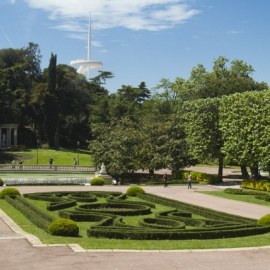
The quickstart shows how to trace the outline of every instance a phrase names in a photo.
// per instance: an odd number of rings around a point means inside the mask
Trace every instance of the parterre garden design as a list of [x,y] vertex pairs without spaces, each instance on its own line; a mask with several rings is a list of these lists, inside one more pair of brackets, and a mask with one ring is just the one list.
[[55,221],[59,219],[72,220],[80,227],[80,223],[90,222],[87,231],[87,236],[90,237],[124,239],[149,240],[172,239],[176,240],[187,239],[213,239],[237,237],[255,235],[270,232],[270,225],[258,225],[256,220],[229,214],[173,200],[147,193],[138,193],[135,198],[120,192],[116,192],[88,191],[89,192],[56,192],[38,193],[10,196],[5,196],[6,201],[8,202],[21,212],[33,223],[47,232],[50,225]]

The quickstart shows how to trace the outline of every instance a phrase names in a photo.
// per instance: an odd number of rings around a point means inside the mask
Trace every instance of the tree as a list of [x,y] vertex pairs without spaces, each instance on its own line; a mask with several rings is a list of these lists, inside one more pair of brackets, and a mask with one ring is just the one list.
[[144,135],[139,150],[139,160],[141,169],[148,169],[152,173],[156,170],[166,168],[170,168],[173,174],[181,170],[187,166],[194,165],[194,160],[192,160],[189,154],[185,131],[183,118],[178,114],[172,114],[164,118],[154,117],[147,117],[139,123],[139,131]]
[[114,93],[109,96],[109,113],[111,118],[115,118],[119,119],[126,116],[131,117],[135,119],[140,117],[140,113],[142,109],[142,105],[146,100],[150,99],[150,92],[146,87],[145,83],[143,82],[142,81],[138,87],[134,87],[129,85],[122,85],[122,88],[118,89],[117,93]]
[[221,151],[223,144],[221,133],[219,130],[219,98],[208,99],[203,99],[192,101],[186,103],[184,108],[185,112],[184,116],[185,120],[185,129],[187,136],[186,140],[189,147],[189,153],[194,159],[203,160],[211,158],[219,158],[219,168],[218,173],[222,178],[223,164],[223,155]]
[[0,115],[1,121],[8,123],[18,123],[20,127],[31,125],[33,116],[30,101],[34,85],[40,79],[40,61],[41,57],[38,45],[30,42],[27,48],[17,49],[12,48],[0,50],[0,91],[1,117]]
[[25,50],[25,52],[26,70],[29,74],[31,80],[35,81],[39,81],[41,78],[41,58],[42,58],[40,49],[38,44],[36,44],[31,42],[27,45],[29,46],[23,50]]
[[258,164],[261,163],[263,167],[269,167],[270,163],[270,157],[269,153],[270,147],[270,117],[269,119],[270,111],[270,90],[265,90],[267,91],[239,93],[222,98],[220,105],[220,128],[224,142],[222,149],[222,151],[227,159],[232,162],[235,162],[241,165],[250,166],[258,178]]
[[139,169],[138,164],[138,148],[141,143],[142,135],[143,134],[139,133],[134,123],[127,118],[123,118],[120,120],[118,120],[109,124],[98,124],[93,127],[93,130],[95,138],[90,144],[90,148],[93,154],[93,158],[96,166],[100,166],[101,163],[105,163],[108,173],[112,174],[114,177],[118,177],[125,173]]
[[58,99],[56,95],[56,68],[57,56],[53,54],[51,54],[50,63],[49,62],[48,72],[47,93],[45,97],[45,103],[44,107],[45,117],[45,132],[49,146],[58,148]]
[[[249,91],[262,91],[265,87],[269,88],[265,82],[260,83],[256,82],[251,76],[253,70],[252,66],[247,64],[241,60],[234,60],[230,62],[230,66],[228,66],[229,62],[228,58],[221,56],[214,60],[212,72],[208,72],[202,64],[200,64],[195,68],[192,69],[190,78],[186,81],[185,86],[186,96],[187,100],[192,100],[214,98],[231,95],[235,93],[241,93]],[[205,134],[205,137],[213,139],[212,145],[216,145],[215,149],[211,149],[215,152],[210,152],[208,153],[214,157],[219,158],[219,174],[221,175],[222,154],[219,149],[222,145],[222,139],[217,137],[221,135],[221,133],[217,132],[218,122],[212,125],[214,128],[215,136],[208,136],[203,130],[202,134]],[[196,122],[196,118],[200,119],[201,115],[195,111],[195,117],[191,118],[194,120],[187,120]],[[202,135],[201,137],[202,142],[205,140]],[[245,171],[244,167],[240,168]],[[200,141],[198,145],[202,145]],[[190,132],[189,137],[190,139],[191,134]],[[216,121],[220,121],[217,118]],[[193,129],[196,129],[195,125]],[[211,130],[206,131],[212,132]],[[209,145],[205,148],[207,149]]]
[[[179,110],[183,103],[183,91],[185,83],[185,81],[183,78],[177,77],[174,82],[172,82],[168,79],[164,78],[161,79],[159,84],[154,88],[155,92],[153,96],[153,98],[161,114],[170,114],[179,111]],[[160,92],[161,88],[164,91]]]
[[251,76],[254,70],[252,66],[246,63],[241,60],[236,59],[230,62],[228,58],[221,56],[214,60],[214,64],[212,70],[212,72],[208,72],[204,66],[200,64],[196,67],[192,69],[190,77],[187,81],[185,86],[185,90],[188,94],[189,92],[188,99],[189,100],[220,97],[224,95],[230,95],[238,92],[240,93],[250,91],[259,91],[264,90],[267,85],[265,82],[259,83],[254,80]]
[[97,76],[91,79],[91,81],[99,85],[105,84],[107,79],[109,79],[114,78],[114,74],[112,72],[106,71],[99,71],[100,74]]
[[59,109],[58,118],[58,126],[59,140],[62,145],[72,147],[79,140],[82,146],[86,145],[87,140],[91,139],[91,133],[89,125],[90,106],[92,101],[91,92],[89,89],[89,84],[86,79],[83,75],[77,73],[75,69],[67,65],[60,64],[56,66],[57,78],[57,84],[56,95],[58,99],[58,111]]

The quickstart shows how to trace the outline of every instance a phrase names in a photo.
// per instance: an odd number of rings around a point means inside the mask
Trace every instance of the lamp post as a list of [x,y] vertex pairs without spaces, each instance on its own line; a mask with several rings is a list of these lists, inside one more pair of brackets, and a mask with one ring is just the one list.
[[38,150],[39,144],[40,142],[38,138],[37,140],[37,158],[36,162],[38,165]]
[[78,155],[77,153],[78,157],[77,160],[78,158],[78,166],[79,164],[79,149],[80,143],[81,142],[77,141],[78,151]]

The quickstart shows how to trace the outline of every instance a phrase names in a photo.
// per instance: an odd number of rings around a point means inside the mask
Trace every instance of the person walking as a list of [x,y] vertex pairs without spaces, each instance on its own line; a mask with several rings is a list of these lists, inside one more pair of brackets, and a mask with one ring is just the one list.
[[15,169],[16,161],[14,159],[12,162],[12,169]]
[[53,159],[51,156],[49,159],[50,168],[52,169]]
[[163,177],[164,184],[164,188],[168,186],[167,181],[168,181],[168,177],[166,172]]
[[78,159],[74,158],[74,163],[75,167],[77,164],[77,160]]
[[191,182],[192,178],[191,174],[190,173],[189,171],[188,178],[188,188],[192,188]]
[[20,169],[22,169],[23,160],[21,159],[20,158],[19,163]]

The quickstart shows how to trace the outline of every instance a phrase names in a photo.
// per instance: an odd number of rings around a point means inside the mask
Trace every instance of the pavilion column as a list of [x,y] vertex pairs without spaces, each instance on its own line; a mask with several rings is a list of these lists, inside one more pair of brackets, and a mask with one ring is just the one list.
[[7,136],[6,140],[7,142],[6,146],[9,147],[11,146],[11,128],[9,128],[11,127],[7,128],[7,135],[6,138]]
[[14,146],[17,146],[17,128],[14,128]]

